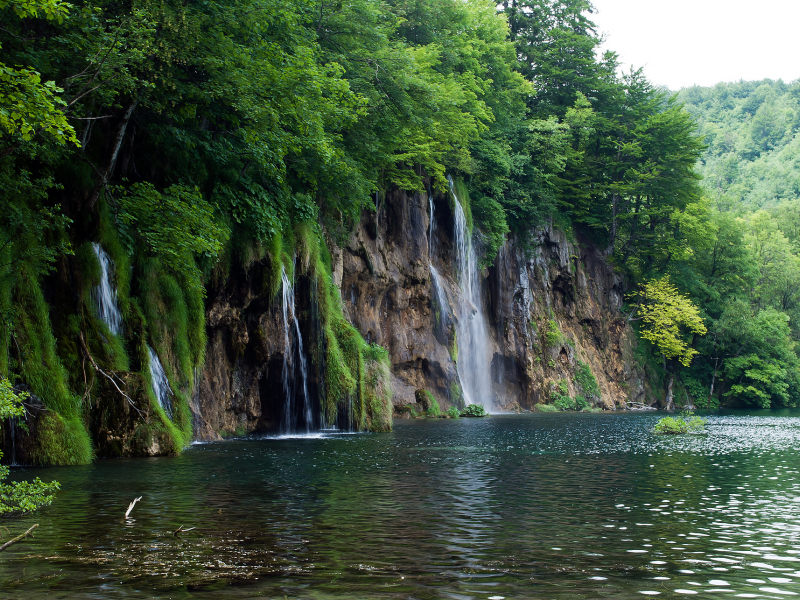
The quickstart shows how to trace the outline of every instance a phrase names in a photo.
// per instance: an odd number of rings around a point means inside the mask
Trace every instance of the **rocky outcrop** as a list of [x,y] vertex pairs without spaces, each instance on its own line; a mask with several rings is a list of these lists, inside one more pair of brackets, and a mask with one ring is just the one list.
[[[622,313],[623,284],[600,252],[587,240],[572,240],[549,224],[535,231],[534,250],[525,252],[512,237],[502,249],[491,267],[481,272],[482,306],[489,329],[485,376],[492,380],[492,406],[497,410],[529,409],[552,398],[554,387],[566,385],[570,396],[585,394],[575,377],[582,364],[589,365],[601,392],[593,403],[607,409],[623,406],[628,400],[645,401],[644,374],[633,359],[634,336]],[[453,336],[453,323],[472,315],[461,313],[460,288],[455,280],[452,199],[442,194],[433,199],[433,239],[429,238],[431,224],[428,194],[393,190],[378,213],[367,211],[345,245],[332,248],[334,275],[351,321],[365,337],[388,348],[392,363],[395,406],[416,403],[415,391],[427,388],[444,407],[459,403],[457,340]],[[431,264],[441,275],[446,306],[442,311],[434,295]]]

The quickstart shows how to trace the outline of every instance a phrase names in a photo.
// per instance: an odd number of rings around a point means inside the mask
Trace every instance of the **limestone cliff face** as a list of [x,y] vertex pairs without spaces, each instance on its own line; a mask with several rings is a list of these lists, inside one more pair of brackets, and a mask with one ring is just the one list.
[[219,440],[220,435],[249,433],[255,430],[268,430],[277,428],[283,394],[282,382],[284,326],[278,307],[268,301],[262,289],[263,274],[261,265],[256,264],[251,269],[233,274],[224,284],[216,286],[210,296],[206,313],[208,342],[204,367],[192,396],[190,404],[194,419],[194,435],[197,440]]
[[[624,406],[629,400],[645,401],[644,375],[631,358],[635,338],[620,311],[623,298],[623,283],[591,243],[572,241],[549,225],[536,230],[537,245],[528,255],[511,239],[501,250],[492,267],[480,272],[483,309],[489,332],[485,376],[492,378],[492,405],[499,410],[528,409],[551,398],[553,387],[564,381],[572,397],[581,393],[574,380],[579,363],[589,364],[602,392],[595,403],[607,409]],[[434,237],[430,240],[430,208],[428,195],[392,191],[378,213],[366,213],[345,246],[333,248],[334,277],[352,322],[366,338],[388,347],[392,362],[395,407],[416,402],[415,391],[423,388],[434,394],[444,408],[457,402],[459,376],[453,323],[472,316],[460,313],[460,290],[454,275],[453,216],[448,197],[434,197]],[[446,309],[437,309],[430,264],[442,275]]]
[[[595,403],[609,410],[630,400],[645,401],[644,377],[632,359],[633,335],[621,312],[623,283],[591,243],[571,241],[560,231],[546,226],[537,230],[535,250],[527,255],[510,239],[491,267],[481,272],[482,305],[489,333],[485,375],[492,380],[492,404],[499,410],[528,409],[551,398],[553,386],[564,380],[572,396],[581,393],[574,380],[580,362],[590,365],[602,392]],[[434,197],[434,237],[430,239],[430,203],[427,195],[394,190],[385,197],[378,213],[365,211],[357,227],[343,246],[331,243],[334,282],[340,288],[345,314],[366,340],[386,346],[391,356],[393,399],[396,407],[416,403],[416,390],[425,389],[434,394],[443,408],[459,403],[456,322],[471,315],[459,314],[462,296],[454,274],[453,214],[447,196]],[[220,435],[277,429],[282,409],[282,374],[285,331],[278,304],[267,299],[262,288],[264,266],[257,263],[247,270],[235,273],[209,291],[207,314],[208,342],[205,365],[191,399],[197,440],[218,439]],[[299,283],[297,293],[301,328],[305,340],[313,334],[308,317],[311,290]],[[431,264],[441,275],[446,309],[437,311],[432,283]],[[319,376],[312,368],[308,378],[312,395],[316,395]],[[558,333],[547,335],[553,321]]]

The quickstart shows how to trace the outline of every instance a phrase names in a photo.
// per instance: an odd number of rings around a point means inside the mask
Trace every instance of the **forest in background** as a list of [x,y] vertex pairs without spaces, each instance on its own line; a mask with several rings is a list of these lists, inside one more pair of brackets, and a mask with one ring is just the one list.
[[[205,295],[235,272],[257,269],[266,295],[277,296],[283,271],[297,268],[316,282],[323,316],[326,409],[332,416],[342,398],[364,387],[363,364],[387,360],[381,349],[365,343],[342,315],[340,294],[331,281],[327,240],[340,238],[393,187],[423,191],[425,176],[443,193],[448,173],[465,185],[464,205],[487,265],[510,233],[529,244],[532,227],[552,218],[560,228],[579,231],[601,246],[627,278],[630,291],[668,276],[699,308],[709,330],[705,336],[678,329],[674,338],[696,356],[688,368],[669,347],[642,337],[641,356],[665,389],[674,379],[699,405],[792,406],[800,402],[794,268],[796,260],[790,204],[748,203],[741,199],[768,194],[756,174],[779,168],[771,155],[790,157],[795,125],[791,87],[755,87],[748,105],[732,87],[726,104],[701,99],[718,91],[686,90],[677,97],[654,87],[640,70],[621,75],[615,54],[596,55],[599,39],[587,0],[514,0],[498,5],[482,0],[357,0],[347,3],[294,0],[63,2],[59,0],[0,0],[2,61],[0,73],[0,373],[32,392],[48,409],[39,430],[38,461],[84,463],[92,454],[85,423],[93,397],[85,375],[88,356],[101,368],[122,373],[148,400],[160,422],[155,427],[179,448],[191,435],[187,398],[205,356]],[[125,332],[115,335],[97,317],[89,297],[101,274],[91,243],[100,242],[114,261]],[[149,389],[148,345],[158,353],[179,403],[172,416],[160,413]],[[364,421],[379,420],[387,401],[358,391]],[[728,183],[708,185],[721,168]],[[639,307],[655,301],[642,292]]]
[[705,148],[697,169],[702,178],[703,201],[694,206],[692,255],[672,266],[673,278],[701,308],[709,334],[694,341],[699,354],[681,379],[700,406],[736,403],[749,406],[797,406],[798,364],[796,344],[800,338],[800,167],[798,160],[800,120],[800,82],[765,81],[722,83],[710,88],[692,87],[680,91],[677,96],[696,120]]

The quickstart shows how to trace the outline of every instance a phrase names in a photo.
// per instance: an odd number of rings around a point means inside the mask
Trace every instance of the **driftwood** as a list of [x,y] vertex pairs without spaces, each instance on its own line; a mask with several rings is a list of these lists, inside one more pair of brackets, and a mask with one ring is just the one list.
[[655,407],[649,406],[643,403],[637,402],[627,402],[627,406],[629,410],[657,410]]
[[126,512],[124,518],[127,519],[132,511],[136,503],[142,499],[142,497],[137,497],[130,503]]
[[176,537],[180,537],[179,533],[184,533],[196,529],[196,527],[186,528],[182,525],[172,534]]
[[32,533],[38,526],[38,524],[34,524],[33,526],[29,528],[26,532],[4,543],[0,548],[0,552],[4,551],[8,547],[24,539]]

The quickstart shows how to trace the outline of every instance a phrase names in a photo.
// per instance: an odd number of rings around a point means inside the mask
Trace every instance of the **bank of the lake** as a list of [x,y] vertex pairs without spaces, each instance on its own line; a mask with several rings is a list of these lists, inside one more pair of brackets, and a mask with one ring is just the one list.
[[[641,594],[679,597],[723,590],[752,597],[782,597],[800,590],[800,483],[796,453],[800,443],[800,411],[709,413],[706,434],[670,437],[651,434],[659,413],[534,414],[451,420],[399,421],[391,434],[320,435],[304,439],[247,439],[196,445],[178,457],[102,460],[87,466],[15,471],[14,478],[58,478],[63,487],[52,507],[13,523],[14,530],[39,522],[36,536],[7,550],[0,565],[3,598],[477,598],[632,598]],[[142,495],[128,522],[122,519],[129,501]],[[181,526],[197,528],[177,538],[173,532]]]

